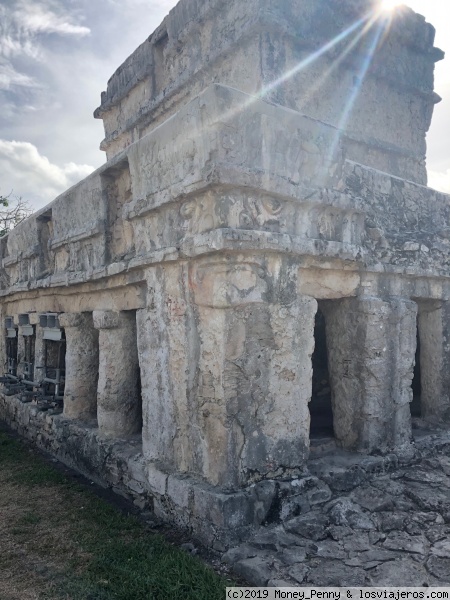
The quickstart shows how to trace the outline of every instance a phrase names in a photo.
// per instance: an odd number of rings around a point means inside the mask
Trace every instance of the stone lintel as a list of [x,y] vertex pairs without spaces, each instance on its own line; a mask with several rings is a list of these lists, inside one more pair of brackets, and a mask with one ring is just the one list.
[[31,325],[39,325],[39,314],[36,312],[31,312],[33,313],[28,313],[29,315],[29,321]]
[[[278,249],[306,256],[338,257],[356,264],[363,260],[368,271],[389,271],[415,276],[449,276],[444,258],[450,249],[446,231],[448,196],[346,159],[340,166],[343,170],[341,180],[333,182],[330,170],[322,180],[323,170],[328,164],[324,157],[335,132],[332,128],[282,107],[270,105],[259,100],[251,105],[247,94],[215,84],[193,100],[172,119],[128,148],[128,161],[133,182],[133,196],[122,212],[133,220],[137,252],[135,257],[96,268],[52,273],[46,278],[36,279],[25,260],[19,271],[29,275],[17,276],[17,268],[11,269],[11,287],[0,292],[1,296],[23,293],[36,288],[78,286],[97,281],[110,280],[111,276],[158,262],[171,261],[208,252],[212,243],[218,250],[259,248],[263,250]],[[70,193],[63,194],[53,205],[53,224],[66,232],[64,209],[85,212],[84,195],[92,188],[96,190],[106,169],[78,184],[76,196],[69,205]],[[184,202],[178,209],[173,202],[192,189],[209,195],[212,200],[201,216],[205,224],[202,231],[197,214],[191,220]],[[246,190],[248,200],[242,197],[240,213],[227,209],[225,194],[217,189],[217,185],[234,186],[238,197]],[[419,207],[420,230],[411,234],[406,245],[397,232],[407,230],[416,210],[410,207]],[[279,212],[267,211],[263,197],[255,202],[252,197],[278,193]],[[193,147],[189,149],[182,123],[189,116],[198,135],[193,135]],[[174,147],[186,158],[173,170]],[[288,148],[297,148],[298,154],[283,154],[279,145],[281,138]],[[155,142],[164,150],[164,160],[159,161],[153,151]],[[22,238],[27,233],[21,224],[13,231]],[[232,128],[223,123],[223,113],[234,115],[228,119]],[[168,219],[175,224],[170,232],[162,223]],[[152,231],[162,231],[148,242],[145,238]],[[306,229],[299,235],[292,231],[297,225]],[[361,195],[360,189],[373,189],[373,194]],[[308,209],[311,213],[310,222],[302,217]],[[100,306],[117,309],[114,305],[101,302]],[[146,219],[152,219],[151,228],[143,225]],[[218,135],[207,136],[210,126]],[[249,200],[254,206],[253,214],[247,207]],[[209,176],[213,174],[214,183],[208,187]],[[212,152],[216,157],[215,161],[208,161]],[[230,155],[229,144],[237,150]],[[242,112],[233,109],[243,104]],[[149,169],[141,169],[142,164],[149,164]],[[353,216],[362,222],[355,225]],[[266,154],[273,157],[268,164]]]
[[98,329],[113,329],[121,327],[123,324],[120,313],[115,311],[109,311],[95,310],[94,312],[93,310],[94,327]]
[[77,328],[84,324],[83,313],[63,313],[58,316],[60,326],[63,328]]

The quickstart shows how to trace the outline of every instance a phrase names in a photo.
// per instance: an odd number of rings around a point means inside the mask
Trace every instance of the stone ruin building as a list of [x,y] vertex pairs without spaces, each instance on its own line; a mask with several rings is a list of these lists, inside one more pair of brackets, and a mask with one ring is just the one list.
[[421,431],[445,427],[450,420],[450,197],[426,187],[425,138],[438,97],[433,90],[434,63],[444,56],[433,44],[434,28],[406,7],[392,15],[382,12],[376,0],[181,0],[156,30],[114,73],[94,115],[104,122],[107,163],[1,239],[1,352],[5,366],[0,404],[0,418],[59,459],[169,521],[184,525],[209,546],[221,549],[259,523],[270,522],[277,482],[295,481],[300,488],[310,458],[343,451],[371,457],[406,457],[414,455],[413,424]]

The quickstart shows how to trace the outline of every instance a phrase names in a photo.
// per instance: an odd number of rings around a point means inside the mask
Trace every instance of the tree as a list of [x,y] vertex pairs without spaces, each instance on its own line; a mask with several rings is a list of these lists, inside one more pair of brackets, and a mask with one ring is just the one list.
[[22,199],[22,197],[16,197],[11,200],[11,194],[4,196],[0,194],[0,237],[2,237],[24,220],[34,212],[28,202]]

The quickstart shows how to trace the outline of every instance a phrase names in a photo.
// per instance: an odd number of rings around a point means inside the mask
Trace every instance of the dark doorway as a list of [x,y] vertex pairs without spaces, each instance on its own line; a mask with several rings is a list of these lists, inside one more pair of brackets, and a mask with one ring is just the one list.
[[59,408],[63,407],[65,377],[65,365],[66,343],[64,328],[53,328],[44,332],[44,356],[42,398],[45,401]]
[[16,376],[17,374],[18,350],[18,343],[17,332],[15,337],[7,337],[6,342],[7,367],[7,373],[11,375]]
[[422,417],[421,398],[421,380],[420,357],[420,341],[419,330],[417,326],[417,343],[416,348],[415,361],[412,384],[413,395],[413,399],[411,405],[411,417]]
[[25,380],[29,381],[33,381],[34,375],[35,351],[35,327],[31,325],[28,325],[29,331],[26,331],[27,335],[24,335],[24,346],[23,369],[23,376]]
[[331,403],[331,390],[328,367],[327,346],[324,314],[319,307],[315,319],[314,338],[315,336],[315,348],[312,357],[312,366],[313,370],[312,381],[312,396],[309,408],[311,417],[310,432],[311,437],[334,437],[332,404]]

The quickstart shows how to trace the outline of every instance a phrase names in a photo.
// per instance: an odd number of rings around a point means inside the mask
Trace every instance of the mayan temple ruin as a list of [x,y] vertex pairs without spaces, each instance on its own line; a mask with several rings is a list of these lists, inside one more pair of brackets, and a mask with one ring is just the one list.
[[[207,546],[224,551],[255,527],[298,515],[305,497],[312,504],[330,500],[330,485],[311,466],[314,461],[325,467],[342,458],[333,475],[346,479],[350,473],[387,470],[390,464],[414,459],[421,438],[444,436],[450,425],[450,197],[427,187],[425,138],[438,97],[433,91],[434,65],[444,54],[433,46],[435,29],[409,8],[385,14],[376,0],[181,0],[152,35],[113,73],[94,116],[104,123],[106,164],[0,239],[3,391],[0,395],[0,419],[61,461],[171,523],[187,528]],[[363,466],[343,468],[354,459]]]

